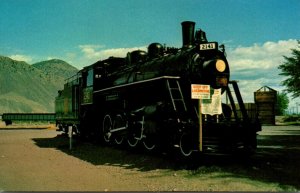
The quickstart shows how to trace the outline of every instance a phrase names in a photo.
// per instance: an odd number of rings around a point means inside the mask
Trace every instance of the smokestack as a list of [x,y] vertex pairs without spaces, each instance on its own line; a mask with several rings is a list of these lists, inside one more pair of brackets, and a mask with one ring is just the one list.
[[182,32],[183,44],[183,48],[188,48],[193,46],[194,44],[194,32],[195,22],[189,21],[185,21],[181,23],[182,27]]

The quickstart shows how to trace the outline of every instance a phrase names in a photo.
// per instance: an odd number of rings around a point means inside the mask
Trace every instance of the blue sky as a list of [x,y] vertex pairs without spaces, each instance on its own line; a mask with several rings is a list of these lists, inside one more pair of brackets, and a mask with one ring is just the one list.
[[111,55],[120,56],[125,56],[127,52],[136,49],[145,49],[151,42],[159,42],[171,46],[178,47],[182,46],[180,22],[187,20],[196,21],[196,27],[205,31],[209,41],[217,41],[225,44],[229,61],[231,66],[232,78],[238,80],[243,94],[246,101],[253,102],[253,92],[265,85],[280,91],[284,90],[280,83],[285,77],[278,76],[277,66],[282,62],[282,55],[289,55],[291,48],[297,48],[297,42],[300,38],[300,0],[0,0],[0,55],[28,62],[29,64],[53,58],[58,58],[66,61],[80,69],[85,66]]

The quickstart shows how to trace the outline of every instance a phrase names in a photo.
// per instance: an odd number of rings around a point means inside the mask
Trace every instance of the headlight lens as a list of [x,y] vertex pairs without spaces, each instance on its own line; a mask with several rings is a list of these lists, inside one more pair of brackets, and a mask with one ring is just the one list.
[[218,72],[224,72],[226,68],[226,65],[224,61],[222,60],[217,60],[216,64],[216,68]]

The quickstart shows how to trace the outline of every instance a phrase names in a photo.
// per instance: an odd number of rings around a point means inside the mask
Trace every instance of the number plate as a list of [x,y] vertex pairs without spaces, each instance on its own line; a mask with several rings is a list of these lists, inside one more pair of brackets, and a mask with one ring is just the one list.
[[200,50],[212,50],[217,49],[217,43],[215,42],[210,43],[200,44]]

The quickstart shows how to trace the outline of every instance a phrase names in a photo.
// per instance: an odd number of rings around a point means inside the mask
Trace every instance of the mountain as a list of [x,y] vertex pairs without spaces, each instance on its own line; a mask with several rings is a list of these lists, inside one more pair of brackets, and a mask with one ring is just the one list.
[[14,60],[4,56],[0,56],[0,114],[7,112],[33,113],[36,112],[43,113],[50,112],[54,112],[54,101],[58,90],[62,89],[65,79],[77,73],[78,69],[61,60],[55,59],[41,62],[31,65],[25,62]]
[[66,79],[72,76],[79,71],[77,69],[66,62],[62,60],[56,59],[51,59],[53,60],[49,60],[36,63],[32,65],[34,67],[40,70],[41,70],[49,76],[53,76]]

